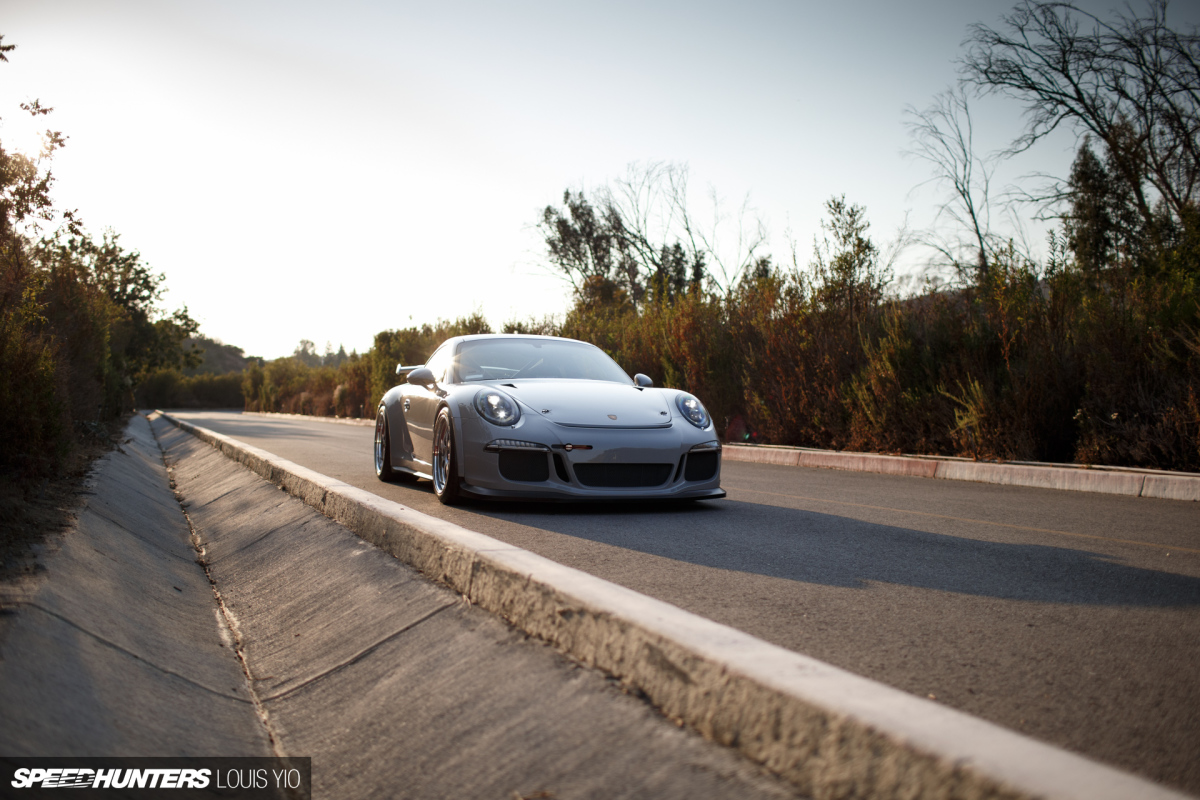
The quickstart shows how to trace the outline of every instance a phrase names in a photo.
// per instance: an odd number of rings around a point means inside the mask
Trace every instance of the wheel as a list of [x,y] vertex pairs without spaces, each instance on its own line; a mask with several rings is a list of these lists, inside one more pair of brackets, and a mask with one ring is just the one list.
[[454,457],[455,447],[452,417],[448,408],[443,408],[439,413],[435,423],[433,439],[433,479],[434,491],[441,503],[448,505],[458,504],[460,497],[460,482]]
[[380,406],[375,427],[374,454],[375,470],[378,478],[383,481],[391,481],[393,476],[391,465],[390,441],[388,436],[387,419],[384,407]]

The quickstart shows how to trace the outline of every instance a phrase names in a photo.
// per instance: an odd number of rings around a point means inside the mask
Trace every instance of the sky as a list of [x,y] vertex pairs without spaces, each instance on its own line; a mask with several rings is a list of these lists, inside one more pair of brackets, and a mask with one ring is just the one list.
[[[497,330],[505,321],[565,312],[571,288],[549,265],[536,226],[543,207],[560,202],[565,189],[592,191],[623,176],[631,164],[674,163],[688,166],[691,210],[701,221],[717,218],[720,241],[733,242],[741,206],[765,223],[774,260],[788,262],[793,241],[802,267],[809,259],[827,199],[836,195],[866,207],[874,241],[884,247],[906,220],[911,229],[929,225],[939,196],[925,165],[906,156],[905,107],[922,108],[957,79],[956,60],[970,23],[996,24],[1010,4],[981,0],[794,2],[369,2],[106,0],[1,0],[0,33],[17,48],[0,67],[0,141],[19,144],[30,137],[19,104],[36,98],[55,109],[48,124],[70,138],[54,160],[56,204],[77,210],[94,236],[110,228],[167,278],[166,308],[186,306],[205,334],[264,358],[289,355],[302,339],[365,352],[378,331],[482,312]],[[994,98],[975,105],[978,150],[1001,149],[1021,129],[1020,106]],[[1032,172],[1067,173],[1077,141],[1064,134],[1002,169],[998,182]],[[1200,11],[1177,2],[1171,18],[1195,25]],[[924,256],[910,251],[900,263],[901,273],[919,270]],[[1112,5],[1099,0],[1084,5],[1103,14]]]

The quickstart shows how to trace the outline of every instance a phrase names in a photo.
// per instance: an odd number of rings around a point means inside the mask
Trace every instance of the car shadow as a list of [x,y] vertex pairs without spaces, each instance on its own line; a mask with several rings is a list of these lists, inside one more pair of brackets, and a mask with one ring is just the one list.
[[864,588],[872,581],[993,598],[1079,605],[1174,607],[1200,606],[1200,578],[1129,565],[1114,557],[1073,546],[995,542],[879,524],[831,514],[727,500],[716,503],[543,505],[525,504],[476,504],[474,512],[499,520],[683,562],[814,584]]

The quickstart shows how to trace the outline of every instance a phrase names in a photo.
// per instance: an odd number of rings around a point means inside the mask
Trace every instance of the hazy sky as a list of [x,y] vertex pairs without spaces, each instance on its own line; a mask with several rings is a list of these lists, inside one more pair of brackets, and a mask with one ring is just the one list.
[[[559,201],[565,188],[591,189],[621,176],[630,162],[686,162],[698,217],[710,217],[709,186],[733,213],[746,197],[769,227],[775,260],[785,259],[789,229],[806,263],[826,199],[839,193],[866,207],[877,243],[890,239],[908,211],[913,226],[926,224],[935,195],[909,191],[928,176],[925,166],[905,158],[904,106],[922,106],[956,79],[954,62],[970,22],[994,23],[1012,4],[966,0],[907,2],[611,2],[607,3],[195,2],[84,0],[3,0],[0,33],[18,48],[0,68],[0,138],[7,144],[24,136],[18,103],[35,97],[56,109],[50,123],[71,138],[55,162],[57,203],[78,210],[94,235],[109,226],[167,277],[169,308],[186,303],[206,334],[267,358],[289,354],[301,338],[365,351],[378,331],[482,310],[492,323],[565,311],[570,287],[547,270],[535,224],[543,207]],[[1019,129],[1019,107],[1006,102],[979,106],[980,149],[1000,147]],[[1069,136],[1033,155],[1020,169],[1066,172],[1072,156]],[[1176,2],[1171,17],[1194,24],[1196,9]]]

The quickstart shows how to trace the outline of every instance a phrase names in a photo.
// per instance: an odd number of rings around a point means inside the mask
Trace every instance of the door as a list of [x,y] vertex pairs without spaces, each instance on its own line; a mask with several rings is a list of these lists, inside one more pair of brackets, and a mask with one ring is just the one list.
[[409,384],[405,386],[403,402],[408,404],[405,414],[412,441],[414,460],[424,465],[432,465],[432,453],[433,427],[441,398],[446,395],[441,385],[447,377],[454,349],[449,345],[443,345],[431,357],[425,366],[433,372],[436,383],[426,387]]

